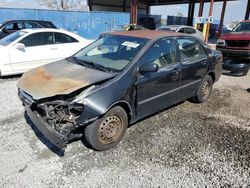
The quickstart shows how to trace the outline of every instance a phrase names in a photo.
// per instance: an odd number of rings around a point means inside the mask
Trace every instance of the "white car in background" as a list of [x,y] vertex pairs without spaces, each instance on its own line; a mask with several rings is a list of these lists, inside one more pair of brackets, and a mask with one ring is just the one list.
[[190,26],[182,25],[169,25],[165,26],[162,26],[156,29],[156,30],[169,31],[183,33],[189,34],[197,37],[204,41],[204,38],[203,33],[196,29]]
[[0,76],[4,76],[24,73],[25,72],[36,67],[52,62],[63,59],[70,56],[74,54],[84,47],[91,43],[92,41],[83,38],[73,33],[64,30],[58,29],[25,29],[11,34],[4,38],[0,40]]

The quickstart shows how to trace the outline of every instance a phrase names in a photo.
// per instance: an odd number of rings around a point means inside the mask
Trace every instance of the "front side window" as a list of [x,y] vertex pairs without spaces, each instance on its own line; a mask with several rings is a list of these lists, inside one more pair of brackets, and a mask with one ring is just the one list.
[[42,28],[39,24],[32,22],[24,22],[24,27],[27,29],[38,28]]
[[195,34],[195,30],[191,28],[185,28],[185,33],[190,34]]
[[39,33],[35,33],[28,36],[21,40],[20,43],[22,43],[27,47],[39,46],[46,45],[54,44],[54,37],[52,32],[43,32]]
[[55,42],[56,44],[67,43],[71,43],[78,42],[76,39],[68,35],[60,33],[55,32],[54,34],[55,36]]
[[182,28],[177,32],[184,33],[185,33],[185,29],[183,28]]
[[0,45],[5,46],[6,46],[17,40],[19,38],[28,33],[23,31],[18,31],[16,32],[15,32],[7,36],[0,40]]
[[[198,41],[192,38],[181,38],[177,39],[177,40],[180,53],[180,57],[182,61],[190,60],[194,60],[205,56],[205,51],[201,45]],[[191,62],[193,61],[188,61]]]
[[131,61],[145,44],[147,43],[148,39],[134,37],[114,35],[104,35],[104,36],[91,44],[77,53],[74,57],[81,61],[85,63],[89,63],[93,64],[97,66],[101,66],[109,70],[116,71],[122,71]]
[[146,63],[154,63],[158,65],[160,67],[158,68],[169,66],[167,65],[175,64],[176,62],[176,48],[175,41],[172,39],[168,38],[164,38],[157,41],[150,47],[143,58],[143,62]]

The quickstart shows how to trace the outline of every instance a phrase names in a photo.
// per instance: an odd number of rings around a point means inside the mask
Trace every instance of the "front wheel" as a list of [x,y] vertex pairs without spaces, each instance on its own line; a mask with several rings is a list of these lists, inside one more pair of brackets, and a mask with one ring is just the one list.
[[88,143],[94,150],[101,151],[107,150],[115,146],[120,142],[124,135],[128,125],[128,119],[127,114],[123,108],[119,106],[116,106],[111,109],[101,118],[97,120],[93,123],[87,126],[84,133],[85,134],[85,138]]
[[206,75],[201,84],[195,96],[192,97],[191,101],[198,103],[202,103],[206,101],[209,97],[212,91],[213,83],[213,81],[211,77],[212,76]]

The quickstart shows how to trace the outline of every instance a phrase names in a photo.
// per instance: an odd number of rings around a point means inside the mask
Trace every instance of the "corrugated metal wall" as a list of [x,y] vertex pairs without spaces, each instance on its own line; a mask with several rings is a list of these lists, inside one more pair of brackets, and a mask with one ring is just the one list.
[[111,30],[114,26],[129,23],[130,13],[106,12],[99,12],[95,11],[91,12],[84,12],[62,11],[49,10],[31,9],[16,9],[0,8],[0,23],[1,23],[7,20],[20,19],[34,19],[51,21],[59,28],[63,28],[75,32],[80,35],[86,38],[90,39],[94,39],[98,37],[100,33]]

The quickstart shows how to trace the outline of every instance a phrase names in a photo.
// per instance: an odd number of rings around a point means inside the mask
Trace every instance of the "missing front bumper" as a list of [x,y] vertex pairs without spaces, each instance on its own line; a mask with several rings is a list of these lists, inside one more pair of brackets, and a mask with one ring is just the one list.
[[42,120],[41,116],[36,112],[31,110],[30,107],[26,106],[25,105],[25,109],[30,119],[39,131],[54,145],[60,149],[62,149],[66,147],[68,142],[69,142],[70,138],[57,132],[57,131],[48,124]]

